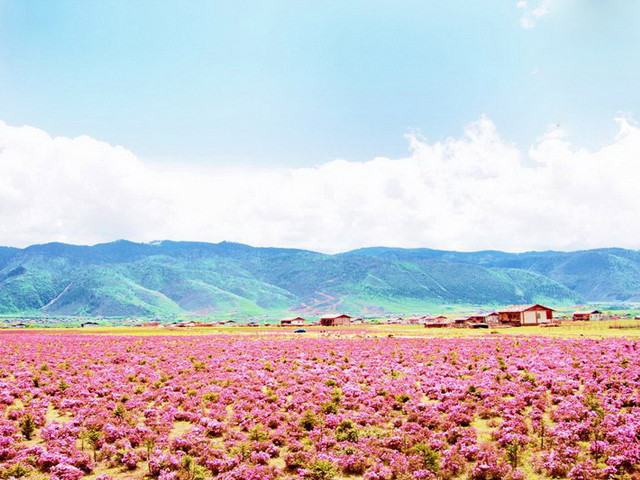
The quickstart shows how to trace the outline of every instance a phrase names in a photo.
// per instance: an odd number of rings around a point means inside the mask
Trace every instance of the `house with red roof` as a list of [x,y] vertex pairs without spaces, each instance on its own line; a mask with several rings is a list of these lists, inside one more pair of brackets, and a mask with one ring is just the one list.
[[554,310],[548,307],[538,304],[534,304],[532,305],[512,305],[498,310],[498,314],[500,323],[515,325],[536,325],[552,323]]
[[574,321],[598,321],[603,319],[603,313],[598,310],[590,310],[588,311],[578,311],[574,312],[572,317]]
[[304,326],[306,323],[306,319],[302,317],[298,316],[294,317],[284,318],[280,320],[280,325],[283,326]]
[[351,324],[351,316],[344,314],[330,314],[322,317],[321,316],[320,323],[323,326],[343,326]]
[[489,312],[485,313],[477,313],[470,316],[465,319],[467,323],[471,324],[484,323],[491,325],[497,324],[499,321],[499,316],[497,312]]

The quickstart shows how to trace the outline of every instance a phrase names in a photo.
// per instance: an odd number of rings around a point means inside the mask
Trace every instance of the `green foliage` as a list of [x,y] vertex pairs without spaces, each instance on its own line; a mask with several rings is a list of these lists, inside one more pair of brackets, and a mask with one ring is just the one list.
[[21,419],[19,424],[20,430],[22,434],[26,440],[31,440],[36,429],[36,425],[35,420],[31,414],[27,413]]
[[82,440],[84,449],[85,440],[93,452],[93,456],[94,462],[96,459],[96,452],[98,449],[99,443],[103,436],[103,432],[101,431],[100,427],[96,426],[89,426],[82,432],[80,436]]
[[219,393],[215,392],[205,392],[207,393],[203,394],[202,399],[203,403],[214,403],[218,401],[219,399]]
[[525,382],[529,382],[532,386],[537,384],[537,379],[536,375],[526,370],[524,370],[521,374],[522,381]]
[[394,397],[395,401],[399,404],[403,404],[408,402],[411,398],[408,394],[404,393],[399,393],[401,394],[396,394]]
[[185,455],[182,459],[181,467],[185,473],[185,480],[204,480],[208,478],[208,474],[206,468],[200,465],[189,455]]
[[516,442],[512,442],[506,445],[506,457],[507,461],[513,469],[518,468],[519,464],[519,460],[521,456],[521,452],[522,448],[520,444]]
[[335,402],[334,401],[330,401],[323,404],[321,408],[321,411],[326,414],[333,414],[337,413],[339,409],[339,405]]
[[115,408],[113,412],[114,417],[121,419],[125,418],[127,414],[127,410],[125,406],[121,403],[118,403]]
[[306,410],[303,414],[300,420],[299,425],[305,430],[309,431],[313,429],[319,422],[315,413],[313,410]]
[[334,478],[337,473],[337,468],[334,464],[327,460],[316,460],[307,467],[309,471],[308,476],[311,480],[330,480]]
[[599,418],[604,418],[605,414],[605,411],[600,400],[594,392],[588,392],[584,398],[584,403],[587,409],[597,414]]
[[337,427],[335,432],[336,438],[339,441],[357,442],[359,438],[358,430],[356,428],[355,424],[350,420],[343,420]]
[[265,441],[269,439],[269,433],[265,429],[262,424],[255,424],[250,430],[248,436],[249,440],[256,441]]
[[437,472],[440,467],[440,453],[434,450],[426,444],[422,443],[417,443],[411,448],[412,452],[420,456],[422,462],[423,468],[424,468],[433,472]]
[[23,464],[18,462],[0,471],[0,478],[5,479],[28,477],[32,473],[32,468]]

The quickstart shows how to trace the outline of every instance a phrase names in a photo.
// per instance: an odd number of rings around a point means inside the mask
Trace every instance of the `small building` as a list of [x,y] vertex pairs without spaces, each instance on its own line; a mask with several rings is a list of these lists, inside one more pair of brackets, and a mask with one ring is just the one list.
[[88,321],[81,324],[81,328],[85,328],[99,326],[98,322]]
[[499,316],[497,312],[490,312],[488,313],[477,313],[466,318],[466,320],[469,324],[484,323],[491,325],[496,325],[499,321]]
[[238,323],[234,320],[225,320],[227,321],[223,321],[217,322],[217,325],[221,325],[232,326]]
[[[205,327],[212,327],[216,325],[215,323],[211,322],[190,321],[186,323],[178,325],[178,326],[189,327],[196,327],[200,328]],[[149,322],[152,323],[154,322]],[[152,326],[154,325],[149,325]]]
[[589,311],[578,311],[574,312],[572,317],[574,321],[599,321],[603,319],[603,312],[596,310],[591,310]]
[[293,317],[285,318],[280,320],[280,325],[283,326],[302,326],[306,324],[306,319],[302,317],[298,316],[297,317]]
[[146,322],[139,325],[141,327],[156,327],[160,326],[160,322],[154,321],[150,321],[152,322]]
[[395,325],[404,324],[408,323],[408,319],[406,319],[402,317],[397,317],[399,318],[392,318],[388,319],[385,323],[391,325]]
[[423,324],[425,328],[442,328],[452,326],[454,325],[454,321],[442,315],[441,316],[431,317],[426,318]]
[[258,327],[260,326],[259,323],[258,323],[254,321],[247,323],[248,328],[249,327]]
[[553,314],[554,310],[548,307],[538,304],[532,305],[514,305],[498,310],[499,322],[501,323],[513,325],[537,325],[551,323],[553,319]]
[[426,322],[424,325],[424,328],[438,328],[451,327],[455,325],[452,320],[447,319],[445,320],[438,320],[430,322]]
[[363,319],[361,318],[357,318],[353,320],[352,320],[351,324],[355,325],[358,324],[363,324],[365,323]]
[[185,328],[189,328],[198,326],[197,325],[197,323],[193,321],[189,321],[189,322],[179,323],[175,324],[176,327]]
[[343,326],[351,324],[351,316],[344,314],[332,314],[330,315],[326,315],[320,318],[320,324],[323,326]]

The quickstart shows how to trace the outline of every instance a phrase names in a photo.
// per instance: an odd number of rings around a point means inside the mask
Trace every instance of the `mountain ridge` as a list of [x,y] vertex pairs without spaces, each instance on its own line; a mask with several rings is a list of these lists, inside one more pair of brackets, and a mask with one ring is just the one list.
[[462,252],[420,248],[368,247],[336,254],[327,254],[301,249],[251,246],[233,242],[210,243],[166,240],[147,243],[119,240],[90,246],[55,242],[28,246],[24,248],[0,247],[0,314],[34,313],[49,315],[158,316],[186,313],[248,316],[291,312],[315,314],[338,310],[367,315],[422,312],[443,305],[485,306],[515,303],[546,303],[566,305],[595,301],[640,301],[640,251],[606,248],[568,252],[555,251],[512,253],[493,250]]

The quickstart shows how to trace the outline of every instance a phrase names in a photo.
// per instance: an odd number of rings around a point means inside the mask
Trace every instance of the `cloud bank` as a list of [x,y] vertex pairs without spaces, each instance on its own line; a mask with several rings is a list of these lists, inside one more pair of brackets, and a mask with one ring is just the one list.
[[594,152],[573,145],[560,130],[550,130],[524,152],[502,139],[490,119],[484,117],[468,125],[460,137],[432,143],[416,136],[408,136],[409,154],[404,159],[377,158],[366,162],[332,161],[313,168],[278,169],[274,168],[192,168],[144,163],[124,147],[110,145],[85,136],[76,138],[53,137],[34,127],[13,127],[0,122],[0,244],[18,246],[53,241],[89,244],[123,238],[138,241],[162,239],[214,241],[229,240],[264,246],[286,246],[333,252],[374,245],[473,250],[494,249],[517,251],[536,249],[573,249],[609,246],[640,248],[640,129],[627,119],[617,119],[619,131],[609,144]]

